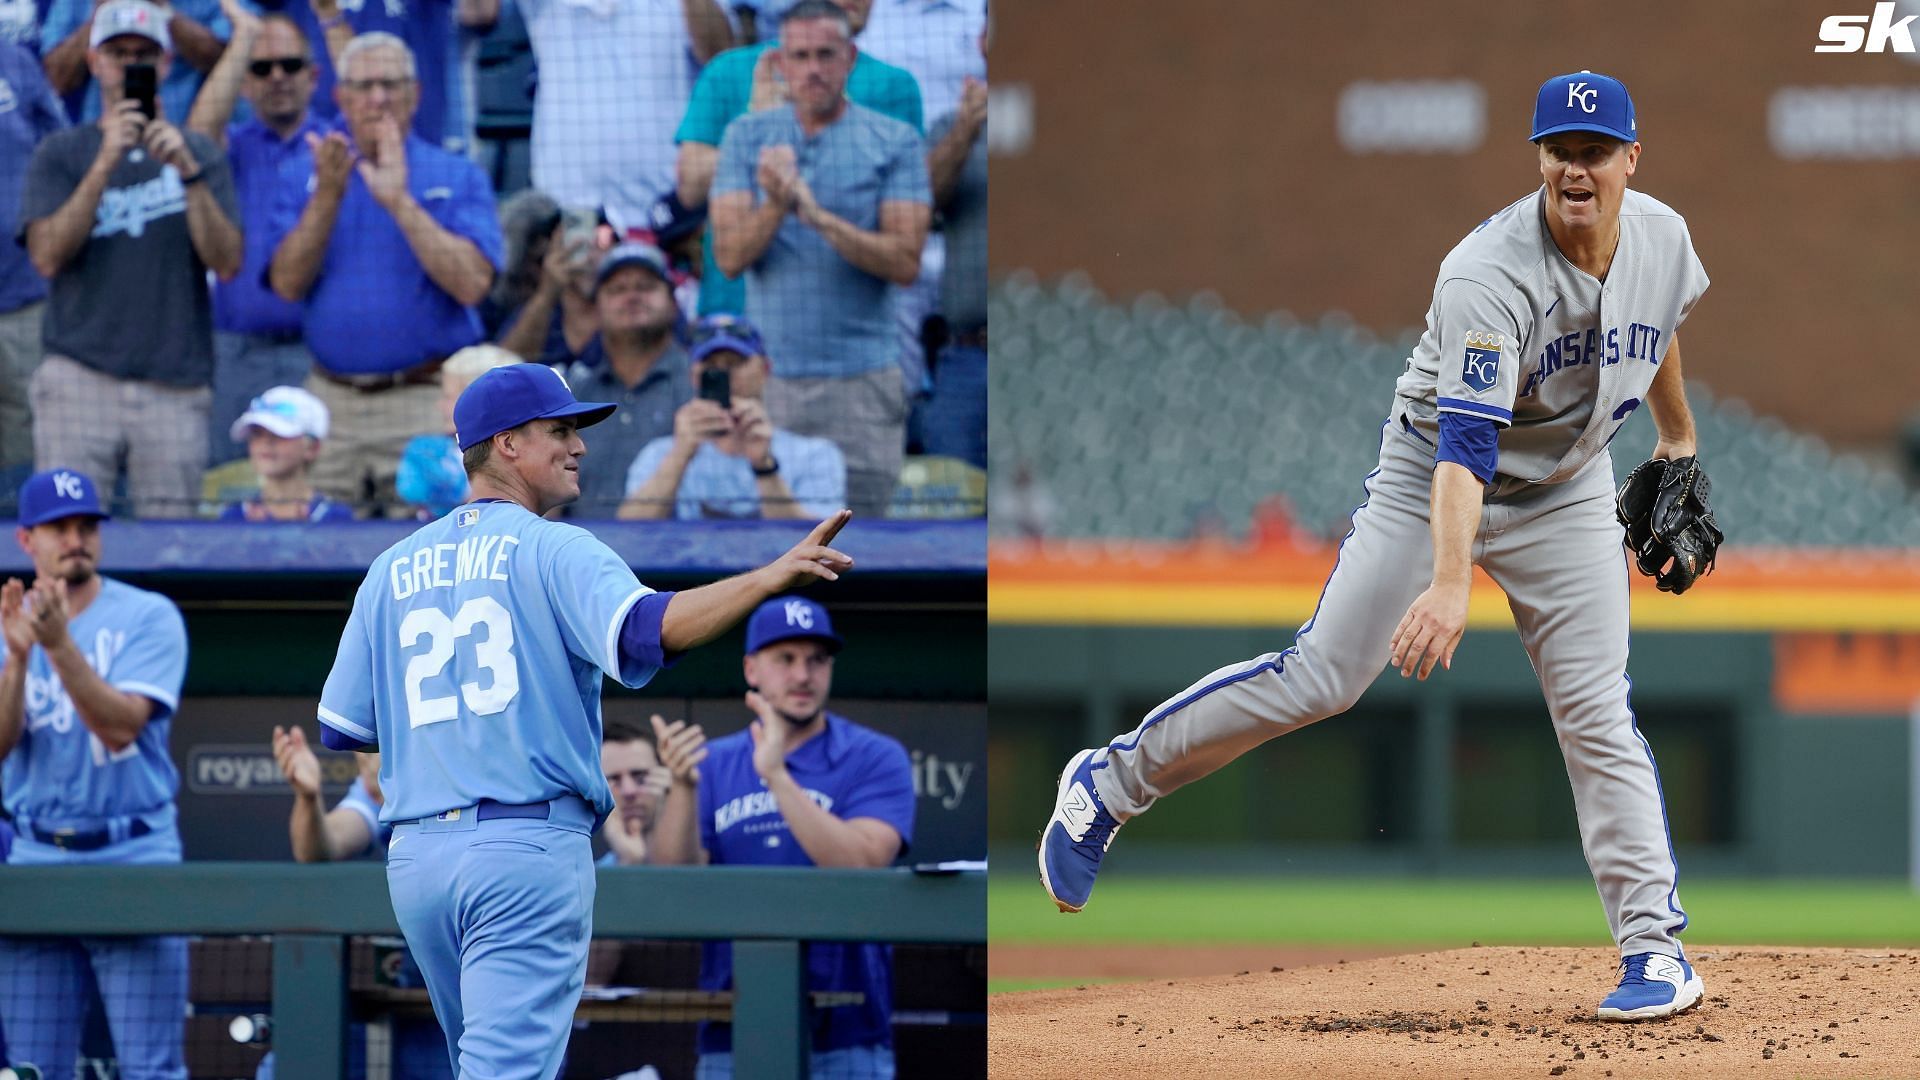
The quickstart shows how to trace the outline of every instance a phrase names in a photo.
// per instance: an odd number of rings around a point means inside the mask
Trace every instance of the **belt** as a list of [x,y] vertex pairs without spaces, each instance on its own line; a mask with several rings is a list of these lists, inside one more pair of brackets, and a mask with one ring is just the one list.
[[[44,829],[36,825],[30,825],[30,833],[40,842],[71,851],[92,851],[105,847],[114,842],[110,829],[101,829],[82,832],[71,829]],[[129,827],[127,839],[137,838],[155,831],[143,820],[135,819]]]
[[477,820],[487,820],[499,818],[516,818],[547,819],[551,812],[551,803],[547,801],[524,804],[508,804],[489,799],[483,799],[478,802],[476,816]]
[[323,379],[365,393],[377,392],[401,386],[438,385],[440,369],[447,358],[443,356],[395,372],[362,374],[339,374],[317,364],[313,370]]
[[[552,802],[545,801],[523,804],[509,804],[490,799],[480,799],[476,805],[477,809],[474,816],[476,820],[487,820],[505,818],[548,819],[551,813]],[[394,823],[399,824],[422,824],[436,819],[438,815]]]
[[980,348],[988,348],[988,328],[984,325],[976,329],[953,332],[949,339],[949,344],[967,347]]

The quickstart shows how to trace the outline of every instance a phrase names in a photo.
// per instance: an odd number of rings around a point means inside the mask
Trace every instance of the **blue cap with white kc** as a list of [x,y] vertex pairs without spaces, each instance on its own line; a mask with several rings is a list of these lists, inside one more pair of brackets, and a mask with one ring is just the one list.
[[763,602],[749,617],[747,625],[746,653],[752,654],[767,646],[788,640],[805,638],[825,641],[830,653],[839,652],[844,642],[834,631],[826,609],[812,600],[798,596],[782,596]]
[[455,404],[454,417],[458,447],[463,451],[498,434],[536,419],[576,417],[580,428],[595,424],[609,417],[619,406],[611,403],[577,401],[565,380],[557,371],[542,364],[520,363],[487,370],[465,389]]
[[1575,131],[1595,132],[1629,142],[1638,140],[1634,105],[1625,86],[1611,76],[1584,71],[1552,77],[1544,82],[1538,91],[1530,142],[1552,134]]
[[109,517],[101,506],[95,485],[84,473],[68,469],[54,469],[33,474],[20,487],[18,497],[19,526],[29,528],[70,516]]

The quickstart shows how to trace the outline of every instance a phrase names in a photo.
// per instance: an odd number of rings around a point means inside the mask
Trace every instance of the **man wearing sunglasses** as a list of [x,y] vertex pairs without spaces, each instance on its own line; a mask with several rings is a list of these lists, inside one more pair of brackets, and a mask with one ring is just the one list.
[[[244,449],[226,436],[253,399],[271,387],[302,384],[314,360],[303,338],[300,306],[276,296],[267,285],[265,271],[274,249],[269,226],[283,167],[304,149],[307,134],[324,135],[327,128],[309,109],[317,83],[310,44],[296,22],[283,14],[256,16],[236,0],[223,0],[223,8],[234,29],[231,43],[196,100],[187,127],[223,145],[228,154],[240,207],[245,246],[241,272],[235,280],[220,285],[214,292],[215,360],[209,439],[212,465],[242,456]],[[254,113],[246,123],[230,123],[236,102],[243,95]]]

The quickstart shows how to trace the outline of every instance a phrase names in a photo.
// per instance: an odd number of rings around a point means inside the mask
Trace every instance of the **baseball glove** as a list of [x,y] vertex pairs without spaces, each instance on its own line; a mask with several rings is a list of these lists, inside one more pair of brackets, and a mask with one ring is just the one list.
[[1650,459],[1634,469],[1617,491],[1616,516],[1625,529],[1625,544],[1634,553],[1639,571],[1655,579],[1660,590],[1677,594],[1685,592],[1696,580],[1712,571],[1717,549],[1724,539],[1708,503],[1710,480],[1694,456],[1670,460]]

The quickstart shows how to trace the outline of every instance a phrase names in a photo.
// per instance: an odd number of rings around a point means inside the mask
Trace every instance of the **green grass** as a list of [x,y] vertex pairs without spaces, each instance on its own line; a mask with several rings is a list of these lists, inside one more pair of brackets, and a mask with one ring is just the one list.
[[[1266,942],[1427,946],[1604,944],[1610,939],[1594,886],[1586,879],[1473,880],[1408,878],[1294,879],[1152,877],[1103,881],[1087,912],[1060,915],[1034,880],[993,880],[989,887],[989,934],[991,943],[1101,944]],[[1723,879],[1684,884],[1680,895],[1691,920],[1687,943],[1920,947],[1920,898],[1903,881],[1746,881]]]

